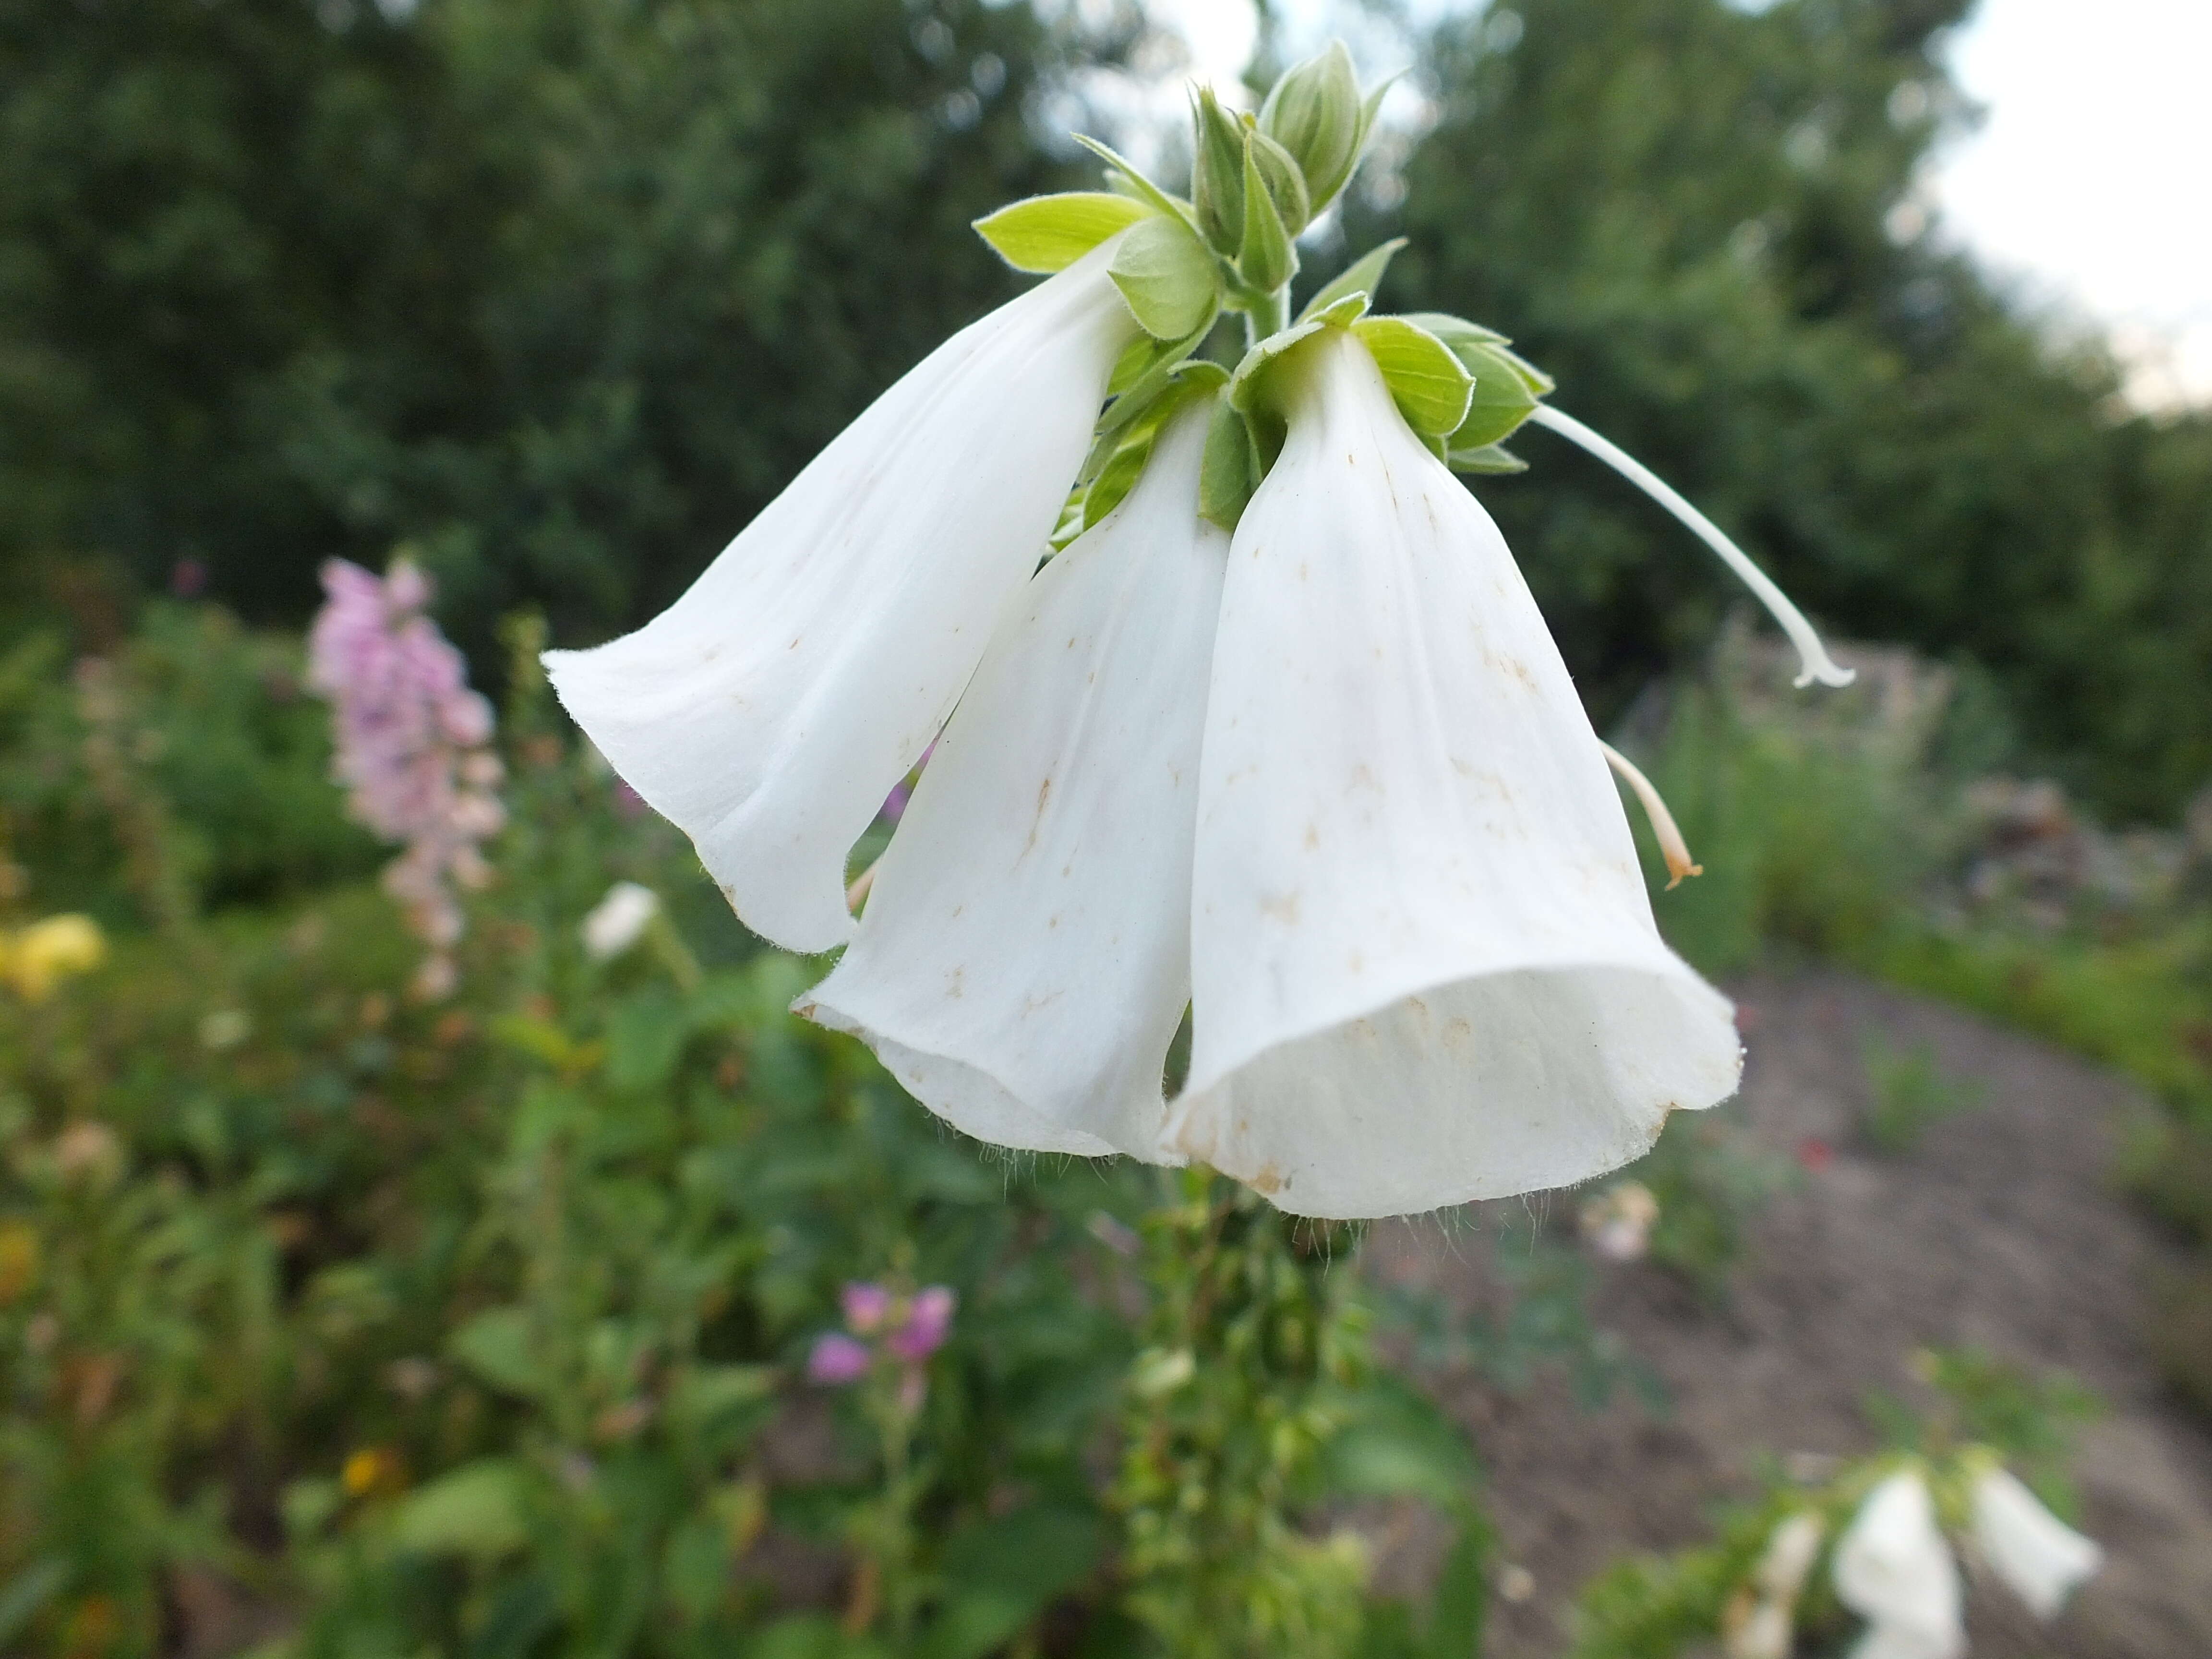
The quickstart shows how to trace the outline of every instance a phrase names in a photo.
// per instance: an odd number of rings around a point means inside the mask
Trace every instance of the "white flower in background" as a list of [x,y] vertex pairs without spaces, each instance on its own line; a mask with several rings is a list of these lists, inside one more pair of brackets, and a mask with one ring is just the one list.
[[587,955],[596,961],[608,961],[628,951],[638,940],[660,909],[660,899],[652,889],[628,880],[615,883],[600,901],[583,919],[579,931]]
[[998,615],[1036,568],[1087,448],[1115,359],[1139,331],[1108,271],[1116,239],[1109,239],[1062,271],[950,339],[883,395],[738,537],[677,603],[642,629],[591,651],[547,653],[546,669],[564,705],[631,787],[689,835],[743,921],[775,944],[801,951],[827,951],[850,937],[844,867],[850,848],[936,734],[977,663]]
[[1844,1605],[1869,1621],[1869,1627],[1851,1651],[1851,1659],[1955,1659],[1966,1651],[1960,1577],[1951,1551],[1938,1527],[1934,1504],[1923,1474],[1906,1469],[1887,1477],[1873,1489],[1837,1546],[1832,1567],[1834,1587]]
[[2054,1619],[2073,1591],[2099,1571],[2104,1554],[2099,1545],[2056,1518],[2022,1482],[2002,1468],[1992,1466],[1977,1476],[1972,1489],[1972,1537],[1989,1565],[2039,1619]]
[[1525,583],[1490,516],[1409,428],[1361,338],[1329,327],[1282,358],[1286,441],[1237,525],[1222,606],[1200,771],[1192,925],[1194,1044],[1189,1084],[1170,1122],[1173,1146],[1255,1187],[1288,1211],[1334,1218],[1386,1216],[1582,1181],[1643,1154],[1672,1109],[1706,1107],[1735,1091],[1741,1066],[1730,1005],[1662,943],[1608,763]]
[[1229,538],[1196,514],[1210,398],[1173,416],[1130,495],[1047,566],[1001,623],[875,871],[856,938],[833,973],[798,1006],[806,1017],[865,1038],[908,1091],[963,1131],[1002,1146],[1037,1151],[1158,1156],[1164,1061],[1189,997],[1190,876],[1202,719]]
[[1824,1527],[1818,1515],[1802,1510],[1778,1523],[1751,1579],[1730,1603],[1724,1617],[1724,1650],[1729,1659],[1788,1659],[1793,1649],[1795,1606],[1824,1539]]

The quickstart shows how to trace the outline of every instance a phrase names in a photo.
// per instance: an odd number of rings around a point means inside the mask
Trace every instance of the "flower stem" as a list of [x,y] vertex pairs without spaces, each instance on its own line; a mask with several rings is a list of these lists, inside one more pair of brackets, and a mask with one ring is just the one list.
[[1841,667],[1831,659],[1814,628],[1782,591],[1741,549],[1703,514],[1653,473],[1593,429],[1548,404],[1539,404],[1530,418],[1572,441],[1612,467],[1653,498],[1705,542],[1740,576],[1774,617],[1801,654],[1801,672],[1794,683],[1801,688],[1815,681],[1833,687],[1849,686],[1856,678],[1855,671]]
[[1268,293],[1253,295],[1245,313],[1247,349],[1287,327],[1290,320],[1290,289],[1286,284]]

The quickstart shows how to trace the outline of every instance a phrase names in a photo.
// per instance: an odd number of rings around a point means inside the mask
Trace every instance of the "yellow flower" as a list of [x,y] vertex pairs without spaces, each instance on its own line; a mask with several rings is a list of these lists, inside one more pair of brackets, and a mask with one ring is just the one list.
[[394,1493],[404,1488],[406,1482],[405,1470],[397,1452],[386,1446],[359,1448],[349,1455],[343,1465],[340,1481],[348,1496],[357,1499]]
[[40,1244],[39,1234],[25,1224],[12,1222],[0,1226],[0,1308],[9,1305],[31,1288],[36,1279],[40,1265]]
[[105,958],[106,946],[103,933],[93,919],[77,913],[50,916],[0,940],[0,974],[27,1001],[42,1001],[59,980],[96,969]]

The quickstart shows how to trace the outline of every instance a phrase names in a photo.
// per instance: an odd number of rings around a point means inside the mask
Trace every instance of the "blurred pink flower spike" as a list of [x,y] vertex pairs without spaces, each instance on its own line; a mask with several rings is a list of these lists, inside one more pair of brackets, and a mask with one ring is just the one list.
[[1287,429],[1279,457],[1243,510],[1232,538],[1204,717],[1190,918],[1194,1045],[1188,1081],[1166,1125],[1167,1146],[1249,1183],[1287,1212],[1337,1219],[1407,1213],[1585,1181],[1644,1154],[1671,1110],[1706,1108],[1735,1091],[1741,1060],[1729,1003],[1663,944],[1610,767],[1557,647],[1497,526],[1407,421],[1366,343],[1352,330],[1325,326],[1280,353],[1259,386]]
[[1112,368],[1139,328],[1109,274],[1118,235],[941,345],[866,410],[742,532],[684,596],[644,629],[591,651],[547,653],[546,669],[564,706],[628,783],[689,835],[742,921],[772,943],[802,952],[827,951],[852,936],[844,872],[849,850],[940,729],[981,658],[994,619],[1034,572],[1086,453]]
[[489,702],[467,687],[465,660],[422,611],[433,592],[428,578],[403,557],[384,579],[346,561],[330,560],[321,572],[327,599],[309,634],[309,684],[334,703],[334,776],[349,791],[350,811],[374,833],[405,848],[385,872],[385,887],[404,905],[412,930],[434,948],[416,980],[417,993],[435,997],[450,991],[456,977],[448,951],[462,934],[465,921],[454,890],[482,886],[490,877],[479,845],[502,828],[505,815],[495,791],[502,777],[501,763],[488,747],[494,720]]
[[898,1359],[916,1364],[933,1355],[947,1340],[956,1303],[955,1292],[948,1287],[938,1285],[921,1290],[908,1306],[904,1319],[890,1332],[885,1345]]
[[822,1387],[847,1387],[866,1375],[872,1365],[872,1353],[866,1345],[843,1334],[827,1334],[816,1340],[806,1363],[809,1380]]
[[891,1314],[895,1300],[890,1291],[880,1285],[869,1282],[847,1283],[841,1294],[841,1304],[847,1328],[856,1335],[874,1335],[882,1329]]

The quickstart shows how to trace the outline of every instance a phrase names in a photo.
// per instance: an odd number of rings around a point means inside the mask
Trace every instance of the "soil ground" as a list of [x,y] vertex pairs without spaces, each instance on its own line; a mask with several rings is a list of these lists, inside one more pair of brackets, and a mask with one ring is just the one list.
[[[1743,1095],[1728,1107],[1767,1148],[1795,1156],[1811,1140],[1832,1149],[1824,1164],[1761,1211],[1724,1304],[1703,1301],[1667,1271],[1643,1264],[1603,1269],[1592,1312],[1659,1374],[1672,1401],[1656,1413],[1621,1389],[1603,1410],[1583,1412],[1556,1376],[1510,1395],[1468,1374],[1433,1381],[1474,1437],[1490,1479],[1489,1506],[1519,1600],[1494,1599],[1486,1659],[1553,1659],[1568,1647],[1568,1611],[1583,1581],[1623,1550],[1668,1550],[1703,1541],[1716,1504],[1750,1490],[1750,1471],[1762,1455],[1863,1453],[1879,1443],[1861,1408],[1871,1392],[1911,1396],[1908,1358],[1918,1347],[1973,1345],[2036,1370],[2063,1369],[2102,1397],[2106,1413],[2082,1432],[2074,1468],[2087,1530],[2107,1548],[2107,1566],[2050,1627],[2039,1626],[1994,1582],[1969,1579],[1969,1623],[1975,1659],[2191,1659],[2212,1653],[2212,1429],[2161,1387],[2142,1340],[2153,1287],[2175,1259],[2169,1246],[2111,1186],[2117,1138],[2144,1103],[2129,1085],[2059,1052],[1957,1012],[1830,972],[1739,983],[1749,1058]],[[1981,1084],[1980,1104],[1937,1122],[1902,1157],[1877,1155],[1857,1128],[1869,1095],[1863,1054],[1869,1031],[1900,1048],[1929,1042],[1943,1072]],[[1452,1300],[1473,1304],[1486,1294],[1481,1238],[1439,1242],[1435,1228],[1380,1231],[1370,1256],[1382,1272],[1424,1277]]]

